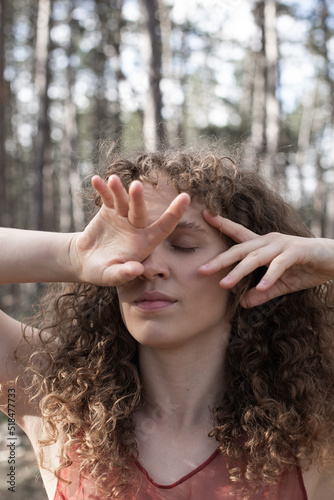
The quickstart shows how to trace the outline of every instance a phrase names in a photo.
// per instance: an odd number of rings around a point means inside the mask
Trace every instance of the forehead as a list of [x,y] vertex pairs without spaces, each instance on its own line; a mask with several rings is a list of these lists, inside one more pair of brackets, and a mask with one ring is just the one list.
[[[147,206],[149,223],[151,223],[158,219],[178,194],[177,190],[173,187],[167,177],[163,175],[159,175],[157,186],[155,187],[145,181],[143,184],[144,196]],[[192,201],[186,213],[182,218],[182,220],[201,220],[205,224],[202,213],[205,208],[204,204],[197,201]]]

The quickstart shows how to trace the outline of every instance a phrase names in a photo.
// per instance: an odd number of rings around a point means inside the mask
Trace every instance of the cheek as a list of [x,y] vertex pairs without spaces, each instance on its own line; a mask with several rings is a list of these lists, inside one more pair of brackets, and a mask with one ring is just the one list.
[[119,308],[122,319],[124,324],[126,325],[125,315],[124,314],[124,310],[122,305],[120,301],[119,303]]
[[117,296],[118,300],[119,308],[123,321],[124,321],[123,313],[122,300],[122,293],[119,288],[116,288]]
[[209,310],[221,310],[221,308],[225,309],[228,299],[230,295],[230,291],[223,289],[219,284],[220,280],[230,271],[224,270],[207,277],[200,276],[202,277],[195,276],[189,273],[189,275],[184,277],[184,282],[186,286],[185,296],[192,299],[190,302],[194,304],[200,311]]
[[136,332],[138,328],[138,321],[136,321],[133,317],[129,308],[128,304],[126,303],[122,306],[120,302],[120,313],[124,324],[127,330],[130,334],[131,336],[137,340],[136,337]]
[[204,278],[205,282],[202,283],[202,290],[201,295],[202,297],[207,296],[207,302],[212,303],[213,307],[219,307],[219,305],[225,309],[226,306],[231,293],[230,291],[222,288],[219,284],[220,280],[224,278],[228,273],[231,269],[223,269],[223,270],[208,277]]
[[126,301],[124,299],[122,291],[118,288],[117,287],[117,292],[119,308],[120,314],[124,324],[128,329],[128,327],[126,319],[129,318],[129,315],[127,311],[128,307],[128,305]]

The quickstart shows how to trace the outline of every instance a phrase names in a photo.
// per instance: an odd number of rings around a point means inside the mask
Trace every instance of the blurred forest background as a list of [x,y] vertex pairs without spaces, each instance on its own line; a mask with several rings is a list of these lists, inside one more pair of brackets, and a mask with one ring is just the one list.
[[[200,143],[202,137],[218,138],[228,145],[239,144],[242,165],[260,171],[283,192],[287,200],[296,207],[316,235],[334,237],[334,3],[330,0],[113,0],[0,0],[0,226],[59,231],[76,231],[85,225],[86,214],[77,189],[87,179],[98,161],[98,144],[100,140],[115,141],[126,149],[153,148],[177,143],[186,145]],[[36,288],[31,285],[1,287],[0,305],[6,312],[19,318],[27,312]],[[45,498],[38,493],[31,493],[27,484],[17,498]],[[1,480],[0,497],[6,499],[6,487]]]
[[[260,169],[285,195],[294,205],[317,235],[334,237],[334,3],[328,0],[141,0],[1,0],[0,45],[0,225],[54,231],[76,231],[84,226],[86,214],[77,192],[80,185],[91,175],[98,156],[98,142],[102,140],[114,141],[128,149],[145,147],[151,149],[167,144],[194,144],[206,136],[219,138],[227,144],[241,144],[245,147],[241,163],[248,168]],[[0,293],[1,307],[12,314],[20,314],[29,287],[6,287]]]

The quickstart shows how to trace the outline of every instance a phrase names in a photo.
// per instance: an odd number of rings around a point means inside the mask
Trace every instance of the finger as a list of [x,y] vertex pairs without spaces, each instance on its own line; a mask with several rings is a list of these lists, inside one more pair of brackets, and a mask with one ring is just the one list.
[[[259,268],[267,265],[276,258],[279,251],[278,249],[272,246],[268,245],[257,250],[251,252],[238,264],[233,268],[231,272],[227,275],[220,281],[220,285],[224,288],[231,288],[234,286],[246,276],[254,271]],[[266,289],[263,286],[262,290]],[[283,269],[282,273],[285,271]]]
[[285,251],[274,259],[269,266],[267,271],[257,286],[248,291],[241,300],[241,305],[246,308],[260,305],[276,297],[290,293],[294,291],[293,288],[288,288],[280,279],[286,271],[294,265],[296,260],[294,252]]
[[158,244],[171,234],[186,211],[190,203],[190,196],[185,193],[181,193],[174,199],[159,219],[149,226],[150,231],[149,232],[150,242],[154,247]]
[[140,262],[134,261],[129,261],[121,264],[116,264],[111,267],[105,271],[104,275],[104,279],[107,285],[105,286],[120,286],[131,281],[144,273],[144,266]]
[[282,281],[277,281],[272,287],[267,290],[263,291],[258,291],[256,287],[254,287],[245,293],[240,302],[241,306],[247,308],[258,306],[275,298],[284,296],[291,293],[296,291],[288,288]]
[[210,275],[239,262],[246,258],[250,254],[253,252],[253,256],[255,257],[257,252],[262,248],[264,248],[268,243],[266,235],[264,236],[260,236],[244,243],[238,244],[231,247],[224,252],[218,255],[206,263],[201,266],[198,270],[200,274],[206,275]]
[[129,197],[120,180],[116,175],[111,175],[108,180],[108,185],[111,190],[113,196],[114,202],[114,207],[117,213],[118,214],[123,217],[127,217],[129,208]]
[[206,210],[204,210],[203,215],[204,219],[211,225],[219,230],[219,231],[228,236],[236,242],[241,243],[255,238],[259,236],[259,235],[246,228],[240,224],[234,222],[229,219],[223,217],[218,215],[214,216]]
[[134,227],[139,228],[144,228],[147,226],[147,222],[148,218],[146,204],[144,199],[142,182],[138,181],[134,181],[130,186],[129,191],[129,205],[128,220]]
[[296,254],[288,250],[275,257],[270,264],[267,271],[261,280],[256,287],[256,290],[263,292],[269,289],[279,280],[286,270],[292,267],[296,262]]
[[91,181],[92,185],[97,192],[98,192],[101,197],[103,203],[106,207],[110,208],[114,208],[114,202],[112,193],[109,187],[102,179],[102,178],[97,175],[93,176],[93,177]]
[[240,302],[241,306],[245,308],[250,308],[258,306],[263,304],[283,294],[277,287],[273,287],[266,291],[261,292],[253,288],[246,292],[242,298]]

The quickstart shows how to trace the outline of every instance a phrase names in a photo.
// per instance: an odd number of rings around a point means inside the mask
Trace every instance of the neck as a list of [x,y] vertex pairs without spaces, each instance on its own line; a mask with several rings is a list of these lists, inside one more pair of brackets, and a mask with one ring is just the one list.
[[211,427],[211,409],[221,399],[224,386],[224,362],[229,333],[229,327],[224,333],[211,339],[207,338],[190,347],[186,346],[169,349],[157,349],[145,346],[139,346],[139,361],[145,401],[143,412],[146,418],[152,418],[156,421],[164,422],[164,426],[171,427],[175,429],[203,427],[204,422]]

